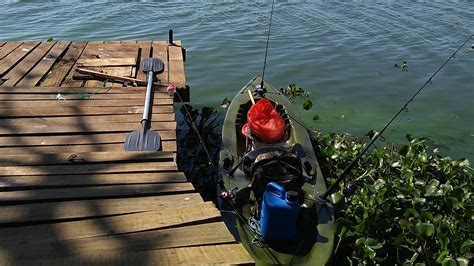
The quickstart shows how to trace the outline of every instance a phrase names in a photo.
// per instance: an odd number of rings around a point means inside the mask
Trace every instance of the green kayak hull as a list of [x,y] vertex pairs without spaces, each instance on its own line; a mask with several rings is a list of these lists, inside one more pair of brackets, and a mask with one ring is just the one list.
[[[298,226],[298,238],[293,241],[275,243],[265,241],[257,232],[251,222],[250,206],[245,201],[246,191],[251,180],[238,165],[246,151],[245,139],[241,133],[241,129],[246,120],[246,113],[252,104],[247,90],[253,92],[261,85],[261,76],[256,76],[235,96],[228,109],[222,131],[222,143],[219,160],[219,176],[226,188],[236,191],[237,196],[245,199],[234,200],[234,203],[226,203],[230,200],[221,200],[220,205],[224,219],[229,229],[244,246],[258,265],[280,264],[284,265],[291,264],[324,265],[329,263],[333,250],[335,227],[333,206],[329,203],[317,200],[319,195],[323,194],[326,190],[326,185],[322,174],[308,133],[292,104],[287,98],[265,81],[264,87],[267,91],[264,96],[286,113],[286,123],[290,125],[290,132],[285,140],[276,144],[262,144],[266,145],[276,145],[291,150],[297,143],[305,150],[297,154],[302,161],[308,178],[302,188],[304,195]],[[254,93],[255,99],[259,99],[258,95]],[[232,174],[228,173],[235,170]]]

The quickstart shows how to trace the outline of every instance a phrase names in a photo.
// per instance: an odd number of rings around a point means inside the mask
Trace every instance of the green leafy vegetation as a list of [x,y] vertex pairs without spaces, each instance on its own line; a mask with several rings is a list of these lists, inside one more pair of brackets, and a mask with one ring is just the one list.
[[[415,265],[468,265],[473,256],[474,208],[472,197],[474,189],[473,174],[467,159],[455,160],[437,155],[430,146],[426,138],[416,138],[407,134],[407,143],[400,148],[389,145],[374,148],[371,152],[363,156],[349,179],[332,198],[336,205],[336,221],[338,241],[336,245],[334,258],[336,265],[352,264]],[[345,135],[333,134],[318,134],[315,146],[323,172],[330,184],[342,171],[365,147],[362,140]],[[367,134],[368,139],[374,137],[376,132],[372,131]]]

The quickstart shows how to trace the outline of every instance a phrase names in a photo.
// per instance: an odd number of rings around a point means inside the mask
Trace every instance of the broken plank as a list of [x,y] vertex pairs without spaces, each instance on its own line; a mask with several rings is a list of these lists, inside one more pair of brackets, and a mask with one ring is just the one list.
[[[220,214],[211,202],[205,202],[190,206],[182,206],[122,215],[113,217],[100,218],[43,225],[36,225],[17,228],[8,228],[0,229],[0,241],[9,243],[9,245],[20,242],[34,242],[68,240],[83,238],[103,236],[111,234],[121,234],[152,230],[159,230],[163,228],[170,228],[192,223],[203,223],[222,220]],[[104,229],[103,225],[107,225]]]
[[[227,244],[236,242],[232,235],[228,232],[224,222],[215,222],[205,224],[158,230],[149,230],[142,232],[136,232],[127,234],[123,234],[119,237],[114,235],[66,240],[62,241],[58,240],[44,241],[36,243],[14,243],[11,248],[9,255],[24,259],[34,259],[67,256],[66,254],[75,256],[82,255],[97,255],[106,252],[129,252],[147,250],[152,250],[183,247],[217,244]],[[64,253],[62,246],[67,247],[75,247],[67,249],[70,252]],[[124,241],[129,242],[133,241],[133,245],[123,245]]]
[[0,206],[0,226],[12,225],[25,223],[54,222],[70,219],[88,218],[130,213],[134,213],[144,211],[156,210],[167,207],[173,207],[189,205],[193,205],[203,201],[199,193],[193,192],[171,195],[149,196],[130,198],[107,199],[93,200],[83,200],[49,203],[33,203],[20,205],[4,206]]
[[81,67],[108,67],[129,66],[135,66],[136,64],[136,58],[132,57],[134,58],[115,58],[93,59],[82,59],[82,58],[77,61],[77,65]]
[[3,85],[8,86],[14,86],[34,67],[45,55],[51,48],[55,43],[53,42],[42,42],[32,51],[20,62],[10,71],[2,78],[6,80]]
[[[143,106],[117,107],[110,107],[106,108],[96,107],[82,107],[78,106],[66,107],[65,106],[52,108],[31,108],[27,109],[23,108],[10,107],[0,106],[0,118],[11,117],[31,117],[54,116],[72,116],[93,115],[97,115],[130,114],[143,114]],[[155,106],[153,109],[153,113],[173,113],[173,106],[169,105],[163,106]]]
[[35,86],[48,72],[56,61],[57,61],[67,48],[71,42],[61,41],[56,43],[53,47],[41,60],[22,80],[15,85],[18,86]]
[[42,189],[37,190],[9,191],[0,192],[2,196],[0,198],[0,205],[6,205],[32,203],[58,201],[62,201],[94,199],[119,198],[127,197],[150,196],[165,195],[169,194],[186,193],[194,192],[193,186],[189,183],[164,183],[162,184],[134,184],[120,185],[100,186],[86,187],[64,188]]
[[45,79],[41,84],[41,86],[59,86],[71,69],[80,55],[83,51],[87,43],[85,42],[73,42],[69,47],[65,54],[61,59],[56,66],[53,66],[51,72],[47,75]]
[[[138,57],[141,59],[136,61],[141,61],[147,58],[149,58],[151,57],[151,53],[152,42],[150,41],[138,41],[137,44],[140,51],[141,49],[141,52]],[[140,64],[137,64],[136,72],[135,74],[135,78],[141,80],[146,80],[146,73],[143,72],[140,68]],[[164,63],[166,63],[165,60]]]
[[[4,124],[0,129],[0,135],[6,135],[37,134],[45,134],[50,135],[53,133],[60,134],[75,133],[73,134],[98,132],[99,133],[106,133],[129,132],[137,130],[141,128],[138,122],[130,123],[117,123],[113,125],[102,123],[85,123],[63,124],[47,124],[44,122],[38,121],[40,122],[29,125],[12,125]],[[151,123],[152,130],[176,130],[176,122],[169,122],[159,122]]]
[[5,177],[1,178],[1,186],[0,190],[6,191],[32,189],[57,188],[95,186],[115,185],[138,184],[178,183],[187,182],[186,178],[182,172],[166,172],[162,173],[147,173],[107,174],[68,175],[46,176],[25,176]]
[[[4,80],[7,77],[3,78],[3,76],[9,71],[13,68],[25,57],[38,45],[41,43],[39,42],[27,42],[23,43],[19,46],[13,51],[3,58],[0,62],[0,75]],[[2,84],[5,85],[7,84]]]

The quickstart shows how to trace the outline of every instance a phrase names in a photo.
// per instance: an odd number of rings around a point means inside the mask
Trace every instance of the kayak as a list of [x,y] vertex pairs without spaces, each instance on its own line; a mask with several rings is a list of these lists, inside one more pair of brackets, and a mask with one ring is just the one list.
[[[281,92],[265,82],[261,88],[262,78],[258,76],[248,82],[232,101],[228,108],[222,130],[222,141],[219,159],[218,201],[222,214],[227,226],[232,233],[243,245],[254,259],[257,265],[276,264],[295,264],[324,265],[329,263],[333,250],[335,229],[333,204],[317,199],[325,192],[327,188],[312,145],[309,133],[303,125],[291,103]],[[248,112],[259,102],[268,100],[284,122],[284,135],[277,141],[267,143],[249,129]]]

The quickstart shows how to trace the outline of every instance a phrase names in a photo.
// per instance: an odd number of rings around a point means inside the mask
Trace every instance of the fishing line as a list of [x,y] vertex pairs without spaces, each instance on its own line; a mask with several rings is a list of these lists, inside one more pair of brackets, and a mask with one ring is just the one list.
[[320,198],[324,200],[331,194],[336,190],[339,185],[350,172],[354,167],[355,165],[360,159],[384,132],[400,114],[408,109],[407,107],[414,99],[425,87],[426,85],[430,84],[432,80],[439,72],[450,60],[454,58],[457,53],[474,35],[472,34],[444,61],[428,79],[416,92],[401,108],[392,118],[382,129],[379,133],[374,136],[371,141],[364,149],[343,171],[336,180],[329,188]]
[[264,86],[264,81],[266,66],[268,49],[269,45],[269,41],[271,29],[273,13],[274,9],[274,4],[275,0],[273,0],[272,3],[271,12],[269,21],[269,25],[267,37],[265,52],[263,68],[262,73],[261,89],[263,90],[264,89],[263,84]]

